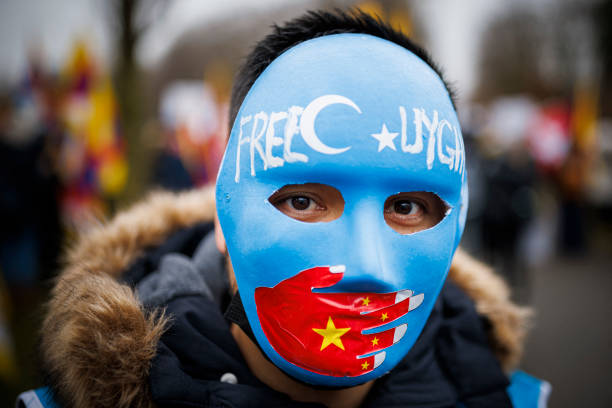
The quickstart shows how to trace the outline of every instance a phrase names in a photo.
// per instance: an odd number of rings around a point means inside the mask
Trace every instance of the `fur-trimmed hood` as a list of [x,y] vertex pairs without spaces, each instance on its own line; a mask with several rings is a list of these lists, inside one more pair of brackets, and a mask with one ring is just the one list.
[[[43,366],[59,398],[70,407],[152,407],[147,378],[151,361],[155,354],[158,341],[169,323],[163,311],[145,311],[131,288],[118,282],[119,276],[147,249],[160,244],[174,231],[199,222],[212,221],[214,213],[214,198],[212,189],[208,188],[182,193],[156,193],[143,202],[119,214],[111,221],[95,227],[80,235],[73,248],[68,252],[66,266],[60,275],[52,292],[42,330],[41,349]],[[459,249],[454,257],[449,276],[455,282],[475,301],[478,312],[490,321],[489,339],[496,355],[506,370],[513,367],[520,359],[529,311],[511,302],[507,285],[487,267]]]

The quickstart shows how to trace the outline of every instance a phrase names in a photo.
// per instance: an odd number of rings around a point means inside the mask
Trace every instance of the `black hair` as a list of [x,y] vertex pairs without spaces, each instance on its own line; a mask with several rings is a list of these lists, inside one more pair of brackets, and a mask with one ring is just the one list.
[[311,39],[328,35],[344,33],[357,33],[373,35],[400,45],[413,53],[426,63],[438,74],[450,95],[451,101],[455,108],[454,93],[444,78],[441,70],[425,50],[416,44],[400,31],[396,30],[379,18],[365,13],[358,9],[347,12],[338,10],[334,12],[322,11],[310,11],[302,16],[287,22],[283,26],[275,25],[271,26],[274,31],[258,42],[241,67],[236,76],[232,90],[229,117],[230,130],[241,105],[249,90],[259,76],[273,60],[290,48]]

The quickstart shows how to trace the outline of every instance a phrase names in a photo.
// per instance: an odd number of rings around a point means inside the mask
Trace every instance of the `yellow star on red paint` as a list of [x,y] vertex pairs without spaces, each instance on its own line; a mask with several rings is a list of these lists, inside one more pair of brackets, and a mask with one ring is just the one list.
[[388,314],[386,313],[382,313],[381,318],[381,319],[383,322],[388,318]]
[[367,361],[362,364],[361,365],[362,370],[367,370],[369,366],[369,364]]
[[372,346],[374,346],[378,345],[379,340],[375,335],[375,338],[371,340],[372,344]]
[[327,347],[331,344],[333,344],[339,348],[345,350],[342,342],[340,337],[350,330],[350,327],[344,328],[336,328],[331,316],[328,319],[327,325],[325,329],[313,328],[312,330],[323,337],[320,351],[324,350]]
[[370,302],[370,301],[369,297],[367,297],[363,299],[362,301],[362,303],[363,301],[362,306],[368,306]]

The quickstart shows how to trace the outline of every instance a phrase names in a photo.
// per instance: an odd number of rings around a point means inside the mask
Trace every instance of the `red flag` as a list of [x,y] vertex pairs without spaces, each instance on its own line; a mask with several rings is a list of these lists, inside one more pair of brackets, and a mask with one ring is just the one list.
[[320,374],[339,377],[354,377],[370,372],[381,364],[385,358],[384,349],[398,342],[406,333],[407,325],[403,324],[375,334],[363,334],[364,330],[372,329],[394,321],[418,307],[423,301],[424,294],[413,296],[411,289],[388,293],[314,293],[311,289],[329,287],[339,282],[343,278],[344,266],[331,267],[317,267],[305,270],[279,283],[272,288],[260,287],[255,290],[255,300],[262,329],[273,348],[288,361],[307,370]]

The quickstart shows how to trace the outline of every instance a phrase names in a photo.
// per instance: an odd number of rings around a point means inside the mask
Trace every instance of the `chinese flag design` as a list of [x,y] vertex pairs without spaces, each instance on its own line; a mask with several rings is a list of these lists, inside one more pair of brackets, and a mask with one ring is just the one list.
[[401,340],[407,329],[406,323],[375,334],[363,334],[364,330],[372,329],[394,321],[418,307],[423,301],[424,294],[414,295],[410,289],[389,293],[314,293],[312,289],[332,286],[343,278],[344,266],[329,267],[317,267],[305,270],[279,283],[272,288],[260,287],[255,290],[255,300],[259,319],[263,330],[272,347],[289,362],[312,372],[337,377],[354,377],[370,372],[380,365],[385,359],[385,349]]

